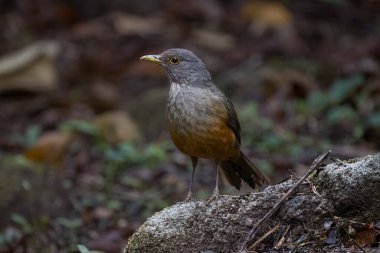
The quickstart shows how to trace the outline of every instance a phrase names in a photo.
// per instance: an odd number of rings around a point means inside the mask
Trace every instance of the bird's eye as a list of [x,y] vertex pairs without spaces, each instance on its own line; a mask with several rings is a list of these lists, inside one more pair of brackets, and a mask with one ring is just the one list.
[[179,63],[180,62],[178,57],[173,57],[169,59],[169,62],[174,65]]

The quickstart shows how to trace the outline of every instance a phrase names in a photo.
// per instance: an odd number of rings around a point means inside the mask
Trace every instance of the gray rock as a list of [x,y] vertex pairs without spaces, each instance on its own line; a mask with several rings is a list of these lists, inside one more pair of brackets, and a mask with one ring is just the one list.
[[[237,252],[249,231],[294,184],[296,180],[290,179],[282,183],[271,186],[262,191],[242,196],[223,196],[212,202],[197,201],[188,203],[179,203],[165,209],[148,219],[130,239],[124,251],[129,253],[140,252],[148,253],[167,252]],[[301,184],[295,194],[284,204],[276,215],[259,229],[256,240],[274,226],[279,224],[279,229],[274,233],[266,238],[264,242],[255,249],[259,252],[269,252],[287,227],[291,226],[287,239],[287,243],[296,245],[300,238],[307,238],[308,242],[315,240],[315,244],[305,244],[304,248],[298,247],[301,252],[315,252],[323,241],[318,241],[318,237],[311,239],[305,231],[306,227],[315,233],[329,233],[323,226],[325,220],[333,215],[344,217],[357,218],[362,221],[368,221],[379,218],[380,210],[380,154],[376,154],[351,162],[330,164],[318,175],[313,178],[321,197],[313,191],[308,182]]]

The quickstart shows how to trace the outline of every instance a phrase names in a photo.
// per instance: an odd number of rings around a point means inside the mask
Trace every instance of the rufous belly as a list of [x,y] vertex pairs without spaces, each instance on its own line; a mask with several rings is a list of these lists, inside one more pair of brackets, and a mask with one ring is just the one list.
[[236,145],[236,139],[233,132],[222,119],[216,119],[212,122],[196,122],[199,124],[194,124],[187,122],[172,124],[169,123],[169,130],[172,140],[179,150],[188,155],[207,159],[226,160],[239,154],[239,149]]

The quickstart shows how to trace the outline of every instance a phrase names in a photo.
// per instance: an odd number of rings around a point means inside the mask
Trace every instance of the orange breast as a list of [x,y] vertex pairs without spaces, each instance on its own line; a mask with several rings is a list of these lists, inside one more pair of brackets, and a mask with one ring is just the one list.
[[169,123],[169,131],[175,145],[184,153],[192,156],[209,159],[226,160],[238,154],[239,152],[239,148],[236,144],[236,137],[232,130],[228,127],[223,118],[217,117],[212,121],[207,119],[200,122],[202,124],[170,125]]

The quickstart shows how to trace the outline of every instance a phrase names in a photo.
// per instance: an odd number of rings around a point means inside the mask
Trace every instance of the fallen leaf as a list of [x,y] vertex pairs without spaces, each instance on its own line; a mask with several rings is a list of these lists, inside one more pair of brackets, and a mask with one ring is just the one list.
[[102,114],[97,117],[94,122],[109,143],[119,143],[131,140],[138,136],[138,131],[137,127],[130,117],[129,117],[127,113],[122,111],[111,111]]
[[72,135],[68,133],[48,132],[40,137],[37,142],[34,146],[27,150],[25,154],[28,159],[34,162],[39,163],[53,165],[59,165],[62,161],[67,148],[70,143],[72,139]]
[[272,29],[277,30],[287,30],[292,27],[293,17],[292,13],[282,4],[277,2],[265,1],[249,1],[243,5],[241,11],[243,15],[247,20],[251,22],[251,29],[256,35],[261,35],[267,31]]
[[0,92],[7,91],[22,90],[35,92],[48,91],[52,90],[57,87],[58,82],[58,78],[55,60],[60,50],[60,47],[58,43],[53,41],[41,41],[15,52],[11,53],[5,56],[0,59]]
[[375,225],[376,224],[372,223],[368,226],[365,226],[360,228],[356,228],[356,236],[354,240],[359,246],[363,247],[368,246],[366,247],[371,247],[372,244],[376,242],[376,232]]

